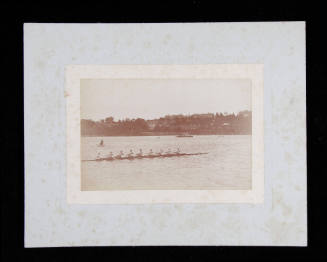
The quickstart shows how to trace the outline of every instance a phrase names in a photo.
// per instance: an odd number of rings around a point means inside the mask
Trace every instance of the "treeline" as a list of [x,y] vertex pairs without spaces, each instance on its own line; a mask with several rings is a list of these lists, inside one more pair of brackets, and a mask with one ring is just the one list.
[[133,119],[127,119],[115,121],[113,117],[108,117],[105,119],[99,121],[95,121],[86,119],[81,119],[81,136],[131,136],[154,135],[172,135],[185,134],[200,135],[219,134],[223,135],[234,134],[242,134],[246,135],[251,134],[252,128],[252,111],[243,111],[237,114],[228,114],[216,113],[185,115],[167,115],[158,119],[146,120],[141,118]]

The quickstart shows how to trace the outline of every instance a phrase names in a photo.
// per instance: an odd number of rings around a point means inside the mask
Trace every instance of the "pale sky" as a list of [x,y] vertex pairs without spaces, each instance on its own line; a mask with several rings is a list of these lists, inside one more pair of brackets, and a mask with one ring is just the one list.
[[86,119],[99,120],[111,116],[115,118],[115,120],[127,118],[137,118],[152,119],[162,117],[169,114],[177,114],[212,113],[220,112],[237,113],[243,110],[251,110],[251,81],[247,79],[215,80],[211,80],[178,79],[174,80],[160,79],[147,79],[143,80],[131,79],[120,79],[110,80],[106,79],[96,80],[83,79],[81,82],[81,118]]

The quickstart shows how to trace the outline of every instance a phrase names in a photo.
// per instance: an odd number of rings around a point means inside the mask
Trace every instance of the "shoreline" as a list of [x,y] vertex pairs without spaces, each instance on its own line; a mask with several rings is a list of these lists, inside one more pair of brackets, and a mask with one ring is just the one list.
[[[182,134],[145,134],[141,135],[133,134],[131,135],[81,135],[81,137],[134,137],[151,136],[157,137],[166,136],[177,136]],[[189,134],[194,137],[195,136],[250,136],[253,134]],[[188,138],[186,137],[179,137],[182,138]]]

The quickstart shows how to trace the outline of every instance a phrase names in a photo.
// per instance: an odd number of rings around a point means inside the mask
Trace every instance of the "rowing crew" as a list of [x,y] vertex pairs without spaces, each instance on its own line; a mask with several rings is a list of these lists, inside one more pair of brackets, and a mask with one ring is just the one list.
[[[125,155],[123,151],[121,150],[118,155],[115,155],[115,157],[111,151],[107,157],[106,155],[106,158],[113,159],[132,158],[150,157],[153,156],[165,156],[172,155],[172,154],[179,155],[180,154],[180,150],[178,147],[177,150],[173,152],[169,149],[164,153],[162,149],[160,149],[160,151],[156,153],[155,154],[151,148],[147,155],[146,153],[144,156],[142,149],[139,149],[139,152],[135,154],[131,148],[130,152]],[[100,151],[97,156],[97,159],[102,159]]]

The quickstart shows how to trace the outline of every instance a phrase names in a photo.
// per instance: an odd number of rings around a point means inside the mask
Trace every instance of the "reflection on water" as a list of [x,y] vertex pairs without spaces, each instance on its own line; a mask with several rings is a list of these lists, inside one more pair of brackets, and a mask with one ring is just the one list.
[[[168,190],[181,189],[226,189],[245,190],[251,188],[251,136],[244,135],[233,135],[227,136],[212,135],[208,136],[199,136],[179,138],[171,136],[104,137],[81,137],[81,156],[83,160],[90,159],[95,159],[99,152],[103,157],[111,151],[116,155],[122,149],[126,154],[132,149],[137,152],[141,149],[147,154],[151,149],[155,152],[159,152],[161,148],[165,151],[170,148],[173,151],[179,148],[184,153],[189,153],[208,152],[208,154],[202,155],[174,157],[170,158],[162,158],[144,159],[91,162],[84,161],[81,163],[82,177],[82,190],[111,190],[164,189]],[[97,146],[102,138],[104,142],[104,147]]]

